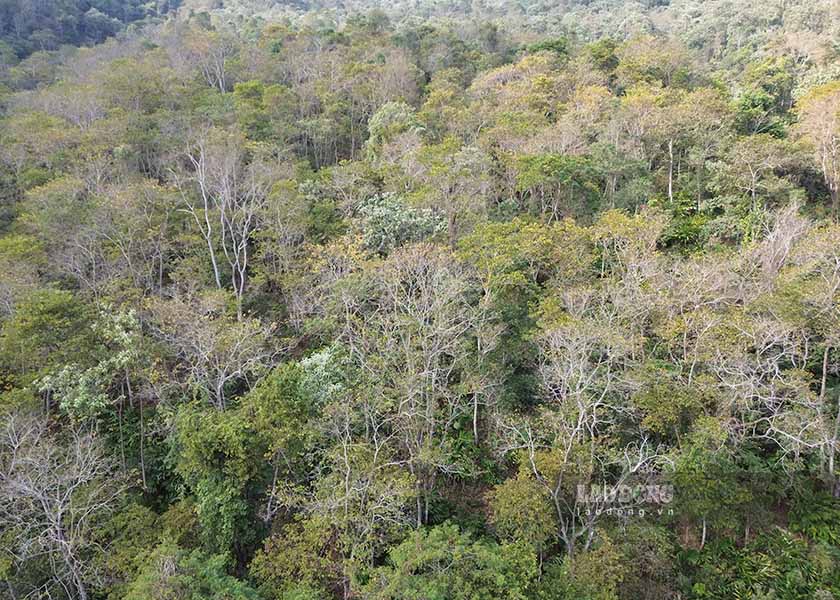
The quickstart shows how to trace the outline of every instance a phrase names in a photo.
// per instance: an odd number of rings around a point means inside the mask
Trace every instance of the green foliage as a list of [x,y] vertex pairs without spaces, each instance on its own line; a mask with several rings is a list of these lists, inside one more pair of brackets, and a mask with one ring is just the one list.
[[521,157],[518,162],[517,191],[529,193],[532,210],[538,214],[546,214],[551,218],[559,218],[590,213],[596,207],[601,195],[600,175],[594,167],[590,159],[585,157],[557,155],[546,155]]
[[202,411],[196,407],[186,406],[178,413],[176,425],[178,433],[178,458],[177,469],[195,496],[195,508],[205,545],[215,554],[224,555],[233,551],[239,552],[257,539],[258,525],[255,521],[252,506],[247,502],[253,487],[265,476],[262,461],[264,452],[253,426],[245,414],[234,411],[219,413]]
[[0,393],[0,416],[3,417],[11,413],[21,411],[27,412],[32,411],[38,406],[38,400],[35,394],[28,388],[19,389],[15,388],[5,389]]
[[678,592],[678,579],[679,571],[673,558],[679,550],[674,535],[668,528],[645,523],[635,522],[623,527],[611,534],[615,542],[619,546],[624,557],[623,561],[626,566],[621,583],[618,587],[618,596],[623,600],[635,600],[674,597]]
[[815,494],[807,493],[797,497],[790,516],[790,527],[792,532],[804,534],[813,542],[820,542],[833,546],[840,546],[840,504],[837,499],[825,494]]
[[743,90],[736,102],[736,123],[742,133],[751,134],[767,133],[777,137],[784,137],[786,123],[789,119],[787,112],[791,109],[793,102],[792,96],[795,84],[792,61],[786,57],[780,57],[750,64],[745,71],[743,79]]
[[407,206],[400,198],[393,194],[385,194],[366,200],[359,208],[362,219],[362,237],[365,247],[370,251],[385,256],[396,248],[407,243],[422,241],[444,230],[443,221],[428,209],[418,209]]
[[553,39],[541,41],[530,45],[527,48],[528,52],[534,53],[544,51],[551,52],[561,57],[569,55],[569,39],[562,37]]
[[102,557],[106,571],[115,582],[110,587],[108,597],[116,600],[124,597],[129,586],[147,565],[148,557],[160,540],[160,517],[145,506],[135,503],[120,508],[102,527],[99,534],[103,541],[109,544],[109,552]]
[[301,364],[289,363],[282,365],[266,377],[243,399],[239,411],[245,421],[253,426],[247,431],[259,438],[250,441],[263,449],[265,457],[283,462],[283,472],[291,474],[303,474],[307,466],[311,467],[316,461],[316,444],[320,437],[314,422],[332,393],[340,389],[336,364],[331,364],[332,354],[327,350],[312,356]]
[[156,15],[178,6],[180,0],[168,0],[163,3],[150,4],[135,0],[116,2],[109,0],[96,0],[92,2],[77,0],[66,0],[55,2],[31,3],[20,0],[3,0],[0,4],[0,40],[14,48],[20,57],[26,56],[36,49],[56,50],[62,44],[82,45],[100,42],[121,30],[124,25],[151,15]]
[[13,317],[4,323],[0,335],[0,358],[7,369],[25,384],[51,369],[75,362],[78,357],[89,357],[92,351],[93,333],[89,325],[95,316],[90,307],[70,292],[47,289],[34,292],[19,303]]
[[416,600],[449,599],[456,600],[525,599],[535,584],[537,569],[536,560],[525,545],[508,544],[498,545],[494,543],[473,539],[453,525],[441,525],[428,531],[418,530],[389,552],[389,565],[375,570],[367,587],[369,598]]
[[722,540],[699,552],[691,550],[684,553],[682,559],[687,564],[692,583],[686,592],[691,599],[757,598],[769,597],[783,600],[828,597],[839,588],[836,568],[838,557],[836,551],[826,551],[825,547],[813,546],[783,530],[775,530],[761,536],[744,548],[738,548],[732,541]]
[[386,144],[395,140],[397,136],[406,133],[420,133],[423,128],[414,111],[411,107],[403,102],[390,102],[383,105],[370,119],[368,124],[369,136],[366,144],[369,155],[375,159]]
[[669,202],[651,202],[652,206],[660,207],[670,213],[671,219],[668,228],[663,232],[660,242],[663,246],[680,248],[688,251],[702,249],[707,241],[706,236],[708,230],[707,226],[710,220],[709,213],[698,212],[696,199],[692,198],[685,192],[680,192]]
[[[90,0],[0,0],[0,510],[0,564],[0,588],[15,598],[241,599],[328,600],[334,598],[663,600],[669,598],[826,598],[838,595],[838,391],[840,387],[840,228],[828,220],[840,211],[840,71],[832,0],[778,3],[610,0],[549,2],[188,0]],[[675,499],[661,513],[629,516],[598,511],[615,503],[575,492],[613,483],[674,485]],[[32,496],[41,481],[66,485],[82,465],[95,471],[57,516],[34,528],[19,516],[46,512],[62,495]],[[71,521],[101,483],[122,483],[88,525]],[[20,413],[33,414],[26,431],[44,436],[34,450],[21,444]]]
[[306,219],[307,236],[316,243],[323,244],[333,239],[345,231],[347,225],[343,220],[337,201],[332,197],[321,194],[312,181],[304,185],[302,190],[308,204]]
[[195,504],[189,499],[175,501],[170,504],[165,511],[159,518],[160,529],[163,536],[181,548],[190,549],[198,549],[200,545],[200,528],[196,512]]
[[533,308],[544,292],[547,282],[555,282],[559,285],[576,284],[590,275],[594,259],[591,246],[583,229],[570,221],[550,225],[518,219],[507,222],[482,225],[459,243],[459,256],[476,269],[484,287],[491,292],[489,298],[499,319],[507,325],[500,342],[489,357],[497,362],[506,383],[504,400],[516,403],[526,402],[533,393],[534,382],[529,369],[528,357],[535,353],[531,336],[535,323]]
[[588,53],[597,67],[606,73],[610,73],[615,70],[619,63],[619,59],[616,53],[618,46],[618,42],[610,38],[605,38],[589,45],[587,48]]
[[103,410],[109,403],[109,388],[115,378],[121,378],[139,359],[139,345],[140,341],[139,324],[133,313],[113,313],[109,311],[102,311],[92,330],[98,341],[110,351],[105,358],[89,369],[85,369],[76,364],[64,365],[58,370],[43,377],[38,381],[39,391],[51,394],[58,402],[60,409],[76,417],[90,417]]
[[680,382],[674,373],[668,372],[667,365],[647,364],[640,376],[641,386],[633,396],[632,401],[643,413],[641,424],[645,429],[663,436],[678,439],[696,419],[702,408],[703,400],[702,391],[699,387],[689,388]]
[[269,596],[283,599],[313,596],[319,598],[326,595],[323,591],[337,582],[337,566],[330,557],[331,529],[324,519],[312,518],[299,520],[285,525],[281,531],[267,539],[263,548],[258,551],[250,566],[251,575],[260,583],[260,590]]
[[491,513],[490,522],[501,537],[508,540],[525,542],[541,553],[551,544],[555,536],[555,524],[550,499],[543,486],[525,473],[521,473],[494,487],[489,498]]
[[251,588],[225,572],[225,557],[208,555],[196,551],[186,551],[170,543],[164,543],[156,548],[145,560],[145,565],[136,579],[130,584],[124,600],[167,600],[176,598],[187,600],[257,600],[258,594]]
[[[733,531],[742,519],[750,516],[750,505],[758,488],[752,488],[745,468],[726,446],[726,434],[719,421],[708,417],[699,417],[685,446],[677,455],[671,480],[676,490],[676,506],[682,516],[691,520],[697,527],[702,520],[703,527],[718,531]],[[758,486],[762,485],[759,477]]]
[[561,561],[555,561],[547,567],[544,577],[540,584],[538,598],[549,600],[560,600],[566,598],[574,598],[584,600],[617,600],[620,585],[629,569],[627,559],[616,545],[603,533],[600,541],[595,547],[572,558],[568,557]]

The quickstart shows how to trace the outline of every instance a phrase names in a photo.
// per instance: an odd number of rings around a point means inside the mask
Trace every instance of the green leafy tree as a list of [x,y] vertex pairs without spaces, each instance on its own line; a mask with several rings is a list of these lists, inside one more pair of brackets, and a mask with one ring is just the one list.
[[459,236],[459,224],[464,225],[478,218],[486,208],[486,195],[491,184],[489,157],[476,146],[462,146],[456,138],[449,137],[439,144],[421,148],[418,158],[420,169],[418,178],[423,186],[420,193],[422,203],[431,207],[446,218],[448,239],[453,248]]
[[556,525],[553,518],[550,497],[542,486],[529,477],[527,472],[511,478],[495,487],[489,496],[491,513],[490,522],[503,539],[527,543],[535,549],[541,558],[556,536]]
[[549,566],[544,577],[540,583],[540,592],[537,597],[550,599],[577,598],[588,600],[617,600],[623,580],[628,570],[625,557],[618,546],[605,534],[601,533],[598,544],[591,549],[572,558],[568,557],[556,561]]
[[479,599],[526,599],[536,583],[537,562],[526,545],[507,544],[499,545],[481,540],[475,540],[454,525],[446,524],[427,530],[418,530],[389,552],[389,565],[375,570],[365,591],[369,597],[379,599],[427,599],[448,598],[454,600]]
[[145,565],[135,580],[131,583],[125,596],[125,600],[167,600],[171,598],[182,598],[186,600],[256,600],[260,597],[255,590],[225,572],[225,557],[205,554],[199,551],[187,551],[169,543],[163,543],[149,554],[145,561]]
[[364,202],[359,209],[362,216],[363,242],[368,250],[385,256],[396,248],[408,243],[422,241],[429,238],[443,230],[443,222],[427,209],[418,209],[408,206],[398,197],[392,194],[378,195]]
[[601,185],[599,175],[589,159],[583,157],[555,155],[544,155],[540,156],[523,157],[518,160],[517,191],[528,194],[533,211],[544,216],[551,221],[591,212],[600,198]]
[[89,306],[69,292],[49,289],[35,292],[20,303],[13,317],[4,323],[0,337],[0,355],[6,368],[24,386],[39,376],[67,364],[89,362],[93,354],[93,338],[90,323],[94,318],[94,312]]
[[237,411],[219,412],[206,412],[191,406],[185,406],[178,414],[176,425],[178,436],[178,472],[184,479],[195,499],[195,508],[205,546],[214,554],[233,556],[242,562],[250,546],[257,541],[261,526],[257,519],[255,502],[260,492],[265,488],[267,475],[262,461],[264,450],[247,415]]

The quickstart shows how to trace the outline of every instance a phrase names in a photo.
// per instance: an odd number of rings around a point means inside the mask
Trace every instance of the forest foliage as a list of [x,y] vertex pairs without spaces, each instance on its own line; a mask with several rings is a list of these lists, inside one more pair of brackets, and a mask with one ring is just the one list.
[[446,600],[840,599],[840,29],[836,2],[651,0],[426,2],[217,0],[138,2],[0,0],[0,595],[13,599]]

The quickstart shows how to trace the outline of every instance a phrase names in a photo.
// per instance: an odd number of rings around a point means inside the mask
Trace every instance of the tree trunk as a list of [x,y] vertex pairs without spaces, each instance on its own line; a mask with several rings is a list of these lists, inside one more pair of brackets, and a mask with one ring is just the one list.
[[668,185],[668,194],[669,202],[673,203],[673,184],[674,164],[673,141],[671,138],[668,142],[669,162]]
[[830,479],[833,483],[833,496],[836,498],[840,498],[840,480],[835,472],[835,458],[837,453],[838,439],[840,436],[840,398],[838,398],[837,403],[833,436],[829,450],[829,475]]
[[696,172],[696,181],[697,203],[697,211],[699,212],[701,208],[703,187],[702,178],[704,160],[698,161]]
[[450,209],[448,220],[447,229],[450,248],[454,250],[456,245],[457,237],[457,216],[453,209]]
[[478,394],[474,394],[473,413],[473,424],[474,442],[477,446],[478,442]]
[[423,524],[422,498],[421,490],[418,485],[418,490],[416,500],[416,525],[419,529]]
[[212,236],[212,230],[207,213],[209,209],[205,202],[205,221],[207,229],[205,236],[213,269],[215,282],[218,290],[222,288],[218,263],[213,245]]
[[[139,459],[140,459],[142,486],[144,491],[148,490],[145,465],[145,438],[144,415],[143,405],[142,401],[138,401],[138,405],[140,424],[140,446],[139,450],[140,454]],[[129,400],[129,405],[133,407],[133,392],[131,387],[128,369],[126,368],[125,372],[126,384],[126,388]]]

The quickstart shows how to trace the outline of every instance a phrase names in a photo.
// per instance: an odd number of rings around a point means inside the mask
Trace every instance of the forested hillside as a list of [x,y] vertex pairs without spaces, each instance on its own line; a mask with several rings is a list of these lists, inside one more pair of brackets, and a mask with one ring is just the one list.
[[122,30],[125,25],[147,17],[160,16],[177,7],[179,0],[157,0],[145,3],[140,0],[1,0],[0,6],[0,63],[12,63],[17,58],[27,56],[34,52],[55,50],[62,45],[85,45],[100,42]]
[[840,8],[831,0],[597,1],[312,0],[54,1],[0,0],[0,597],[13,600],[828,600],[840,594]]

